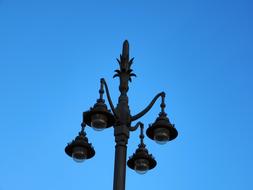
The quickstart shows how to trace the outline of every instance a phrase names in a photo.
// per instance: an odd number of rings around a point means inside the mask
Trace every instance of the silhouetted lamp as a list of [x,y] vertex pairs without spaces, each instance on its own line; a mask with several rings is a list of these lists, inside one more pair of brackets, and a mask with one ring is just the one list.
[[162,102],[160,106],[161,107],[161,111],[158,117],[152,125],[149,125],[149,127],[146,132],[147,136],[151,139],[155,141],[157,143],[163,145],[161,144],[166,144],[167,142],[172,140],[176,138],[178,134],[177,130],[176,129],[173,124],[171,124],[168,117],[164,110],[165,106],[166,106],[165,104],[164,97],[165,99],[165,94],[162,94]]
[[[147,113],[152,108],[154,104],[160,97],[162,98],[161,111],[158,117],[153,124],[149,126],[146,132],[147,136],[159,144],[163,144],[177,137],[178,133],[173,124],[171,124],[167,115],[164,111],[165,105],[165,93],[163,92],[158,93],[144,109],[138,113],[134,115],[131,114],[130,107],[128,103],[128,96],[129,84],[132,80],[132,77],[136,77],[136,76],[131,67],[133,63],[133,58],[130,59],[129,54],[129,44],[126,39],[123,44],[122,54],[121,54],[119,59],[117,59],[119,66],[113,78],[119,77],[119,89],[120,93],[116,107],[113,104],[106,81],[102,78],[100,81],[99,97],[94,105],[87,111],[83,113],[82,129],[74,140],[66,146],[65,151],[67,155],[71,157],[77,162],[82,162],[87,159],[91,158],[95,155],[95,151],[91,143],[89,143],[84,130],[86,124],[94,129],[94,130],[99,131],[113,126],[115,144],[116,142],[115,151],[114,174],[113,190],[125,190],[126,165],[127,165],[133,170],[140,174],[144,174],[155,167],[157,163],[154,157],[148,151],[143,141],[144,137],[143,130],[144,129],[143,125],[140,121],[133,127],[131,126],[133,122],[138,120]],[[133,155],[129,157],[129,159],[126,164],[127,151],[127,146],[130,133],[138,129],[139,126],[141,130],[140,135],[140,143]],[[111,110],[108,109],[103,97],[104,91],[105,87],[106,96]]]
[[90,126],[95,130],[98,131],[102,131],[103,129],[111,127],[114,123],[115,119],[113,114],[112,114],[110,110],[108,110],[104,100],[103,97],[104,90],[103,87],[103,79],[101,79],[101,84],[99,92],[100,93],[100,97],[94,105],[89,111],[85,112],[83,112],[83,122]]
[[167,142],[172,140],[176,138],[178,134],[178,133],[173,124],[171,124],[166,114],[160,114],[158,118],[156,120],[152,125],[149,125],[149,127],[146,132],[147,136],[159,144],[166,144]]
[[93,147],[92,148],[92,144],[88,143],[88,138],[87,140],[86,134],[84,131],[85,126],[86,125],[82,124],[82,130],[80,131],[78,136],[70,143],[66,146],[65,150],[66,154],[73,158],[73,160],[79,163],[80,163],[86,160],[91,158],[95,155],[95,151]]
[[156,165],[157,164],[154,158],[151,154],[149,154],[147,149],[145,148],[146,146],[143,141],[144,137],[143,130],[143,125],[144,124],[140,123],[141,132],[140,137],[140,143],[134,154],[130,157],[127,163],[128,167],[134,170],[138,173],[140,174],[144,174],[149,170],[153,169]]

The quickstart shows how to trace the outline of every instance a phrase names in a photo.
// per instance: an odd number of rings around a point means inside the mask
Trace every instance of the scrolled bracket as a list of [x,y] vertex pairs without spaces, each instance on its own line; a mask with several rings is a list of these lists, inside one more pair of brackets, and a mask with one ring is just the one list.
[[129,127],[129,131],[136,131],[138,128],[139,127],[143,128],[144,126],[145,125],[141,122],[137,122],[135,126],[131,127]]
[[165,93],[166,92],[162,92],[157,94],[146,108],[137,114],[133,116],[131,116],[131,121],[134,121],[140,118],[146,114],[153,106],[155,102],[156,102],[159,97],[163,97],[162,98],[164,101]]
[[106,82],[104,78],[102,78],[100,79],[101,85],[102,83],[105,87],[106,95],[111,109],[115,117],[117,117],[117,115],[115,109],[115,108],[111,99],[110,92],[109,94],[109,89]]

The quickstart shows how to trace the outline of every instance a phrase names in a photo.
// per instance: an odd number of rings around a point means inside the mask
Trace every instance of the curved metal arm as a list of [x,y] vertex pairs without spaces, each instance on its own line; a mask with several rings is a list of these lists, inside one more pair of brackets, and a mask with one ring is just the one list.
[[144,126],[145,125],[141,122],[137,122],[135,126],[133,127],[129,127],[130,132],[131,131],[133,131],[138,130],[136,129],[140,126],[142,129]]
[[160,96],[163,97],[165,97],[165,93],[164,92],[160,92],[162,93],[157,94],[150,103],[144,110],[137,114],[131,117],[131,121],[134,121],[138,119],[147,113],[152,107],[156,101]]
[[111,99],[108,87],[106,82],[104,78],[100,78],[102,79],[100,80],[102,84],[104,84],[106,92],[106,95],[111,109],[114,115],[117,116],[115,109],[115,108]]
[[129,130],[132,131],[138,130],[137,129],[139,126],[140,128],[140,136],[139,134],[140,142],[139,147],[143,147],[147,146],[144,144],[144,140],[143,140],[145,136],[144,135],[144,131],[143,133],[144,128],[144,124],[141,122],[137,122],[135,126],[134,127],[130,127]]

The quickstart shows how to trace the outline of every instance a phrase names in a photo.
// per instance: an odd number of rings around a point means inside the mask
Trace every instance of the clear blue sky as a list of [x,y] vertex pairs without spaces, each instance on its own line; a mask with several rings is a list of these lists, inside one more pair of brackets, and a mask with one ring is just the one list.
[[[133,190],[139,187],[146,190],[224,190],[253,189],[253,118],[253,4],[251,0],[142,0],[116,1],[76,0],[72,1],[60,0],[0,0],[0,145],[1,149],[0,166],[0,190],[59,190],[80,189],[87,190],[112,189],[114,154],[113,129],[100,132],[87,128],[88,137],[96,149],[96,156],[82,164],[77,164],[64,154],[64,146],[75,137],[79,130],[83,112],[92,106],[98,97],[99,81],[100,77],[106,78],[115,104],[118,96],[118,79],[112,80],[113,72],[118,66],[116,59],[121,51],[123,40],[128,39],[130,43],[130,55],[136,58],[132,68],[138,77],[133,79],[129,92],[131,111],[133,115],[146,106],[156,93],[164,90],[167,94],[166,99],[166,110],[179,132],[179,137],[167,145],[159,146],[147,138],[145,140],[150,152],[154,155],[158,163],[157,167],[145,175],[139,175],[127,168],[127,177],[126,190]],[[160,109],[158,104],[141,120],[146,126],[155,120]],[[138,133],[132,133],[129,141],[128,156],[132,154],[138,144]]]

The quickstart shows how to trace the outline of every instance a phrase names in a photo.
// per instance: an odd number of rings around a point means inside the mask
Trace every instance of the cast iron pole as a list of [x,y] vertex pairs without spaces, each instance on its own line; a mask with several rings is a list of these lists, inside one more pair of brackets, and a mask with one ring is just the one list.
[[116,113],[117,117],[116,119],[116,123],[114,127],[115,143],[116,141],[115,152],[114,178],[113,190],[125,190],[126,167],[127,146],[129,135],[129,129],[131,122],[131,117],[128,102],[128,98],[127,94],[128,88],[128,83],[131,77],[131,72],[130,68],[132,60],[129,61],[129,46],[128,41],[125,41],[123,45],[122,55],[118,61],[120,65],[120,70],[117,71],[120,81],[119,89],[121,94],[120,95],[116,109]]

